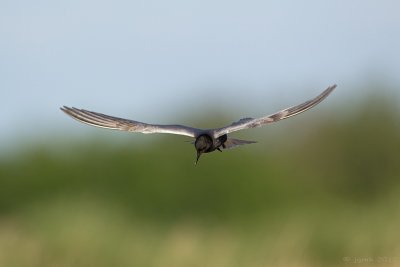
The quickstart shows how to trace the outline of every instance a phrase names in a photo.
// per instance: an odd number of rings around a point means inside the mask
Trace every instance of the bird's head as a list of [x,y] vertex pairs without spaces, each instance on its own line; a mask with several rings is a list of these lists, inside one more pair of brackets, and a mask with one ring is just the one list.
[[213,142],[211,137],[207,135],[200,135],[200,136],[196,138],[195,145],[196,150],[197,152],[197,156],[195,164],[197,164],[198,161],[202,153],[205,153],[209,151],[212,146],[212,144]]

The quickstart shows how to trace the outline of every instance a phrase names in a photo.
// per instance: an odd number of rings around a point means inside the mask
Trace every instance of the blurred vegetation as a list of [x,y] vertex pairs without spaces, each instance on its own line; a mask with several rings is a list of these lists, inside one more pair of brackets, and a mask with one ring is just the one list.
[[142,138],[130,137],[131,142],[117,145],[109,145],[111,137],[92,140],[65,140],[32,147],[10,159],[2,158],[0,164],[0,266],[257,266],[335,266],[344,264],[396,266],[400,264],[400,211],[400,167],[398,157],[400,145],[400,125],[395,100],[377,96],[373,96],[354,108],[343,105],[332,109],[330,113],[315,112],[247,133],[246,139],[256,139],[260,143],[232,150],[204,155],[198,165],[194,167],[195,151],[192,145],[175,136],[146,136],[146,145],[137,144]]

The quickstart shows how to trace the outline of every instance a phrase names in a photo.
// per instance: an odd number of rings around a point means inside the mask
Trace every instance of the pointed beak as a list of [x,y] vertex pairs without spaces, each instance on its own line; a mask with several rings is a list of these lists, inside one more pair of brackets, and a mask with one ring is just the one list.
[[195,165],[197,165],[199,159],[202,153],[199,151],[197,151],[197,156],[196,160]]

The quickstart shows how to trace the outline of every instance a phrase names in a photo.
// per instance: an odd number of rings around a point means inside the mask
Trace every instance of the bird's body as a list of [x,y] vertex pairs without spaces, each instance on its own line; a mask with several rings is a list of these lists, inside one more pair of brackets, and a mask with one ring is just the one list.
[[195,143],[196,150],[198,150],[202,152],[203,153],[207,153],[215,151],[216,149],[220,149],[224,144],[227,139],[227,135],[226,134],[217,138],[214,138],[210,135],[205,133],[201,135],[196,138]]
[[259,127],[269,123],[274,122],[294,116],[303,112],[315,106],[327,97],[336,87],[336,85],[332,85],[319,95],[313,99],[292,107],[285,109],[273,114],[259,118],[244,118],[225,127],[212,129],[202,129],[190,127],[182,125],[170,125],[150,124],[111,116],[100,113],[89,111],[83,109],[71,108],[65,106],[61,108],[66,114],[83,123],[98,127],[133,132],[139,132],[147,134],[154,133],[164,133],[182,135],[195,138],[194,144],[197,152],[197,162],[202,153],[209,153],[218,150],[232,148],[241,145],[255,143],[254,141],[248,141],[228,138],[227,134],[240,130]]

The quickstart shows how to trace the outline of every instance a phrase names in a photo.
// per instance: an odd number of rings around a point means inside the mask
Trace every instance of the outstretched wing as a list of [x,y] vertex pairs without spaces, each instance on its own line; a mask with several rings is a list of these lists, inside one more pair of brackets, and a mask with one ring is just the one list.
[[319,95],[316,97],[299,105],[287,108],[276,113],[259,118],[256,119],[252,118],[245,118],[233,123],[228,126],[214,130],[214,137],[216,138],[225,134],[245,129],[259,127],[265,124],[274,122],[288,118],[294,116],[303,112],[315,106],[322,101],[336,88],[336,84],[331,86],[330,86]]
[[64,106],[61,110],[73,118],[83,123],[98,127],[117,130],[133,132],[138,132],[146,134],[155,133],[166,133],[171,134],[182,135],[192,137],[196,137],[202,130],[194,128],[181,125],[165,125],[149,124],[127,119],[120,118],[107,115],[82,109],[72,108]]

